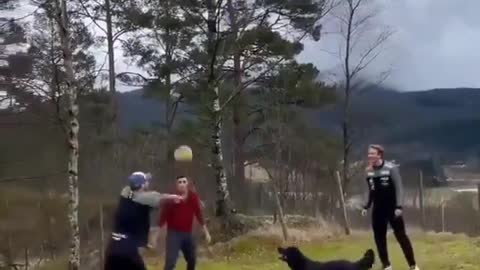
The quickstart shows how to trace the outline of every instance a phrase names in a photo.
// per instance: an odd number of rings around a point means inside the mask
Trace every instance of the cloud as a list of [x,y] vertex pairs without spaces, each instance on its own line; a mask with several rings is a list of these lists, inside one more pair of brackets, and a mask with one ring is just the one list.
[[[385,83],[400,90],[424,90],[433,88],[456,87],[480,87],[480,78],[478,74],[478,63],[480,63],[480,54],[477,47],[480,42],[480,21],[477,17],[477,12],[480,8],[480,0],[464,0],[460,1],[446,0],[403,0],[399,1],[385,0],[375,0],[381,11],[376,18],[376,23],[394,28],[395,33],[389,41],[381,56],[363,74],[368,77],[375,77],[379,72],[389,69],[391,73]],[[338,59],[324,52],[338,50],[339,43],[338,36],[328,35],[317,43],[307,42],[305,52],[300,56],[300,60],[314,63],[324,72],[335,68],[339,64]],[[332,19],[327,17],[326,32],[333,25],[327,21]],[[366,39],[373,39],[375,35],[371,34]]]

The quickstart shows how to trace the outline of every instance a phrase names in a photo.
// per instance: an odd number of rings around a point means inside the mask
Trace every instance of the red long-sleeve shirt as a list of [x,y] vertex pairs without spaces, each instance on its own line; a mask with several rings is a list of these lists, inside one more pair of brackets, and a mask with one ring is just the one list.
[[202,213],[200,206],[200,202],[197,193],[189,191],[187,199],[178,203],[172,202],[166,202],[162,205],[161,210],[160,218],[158,223],[161,228],[167,223],[167,228],[173,230],[181,232],[191,232],[193,225],[193,220],[194,216],[195,216],[200,225],[204,225],[204,221]]

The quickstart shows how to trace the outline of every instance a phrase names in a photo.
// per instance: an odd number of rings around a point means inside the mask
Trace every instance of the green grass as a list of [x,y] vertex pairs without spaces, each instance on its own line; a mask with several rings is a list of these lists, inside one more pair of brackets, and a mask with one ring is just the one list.
[[[419,266],[424,270],[480,270],[480,239],[469,238],[465,236],[453,235],[430,235],[414,235],[412,238]],[[200,260],[198,270],[252,270],[257,269],[266,270],[281,269],[288,270],[287,266],[279,260],[276,251],[277,241],[265,241],[265,239],[252,238],[241,241],[227,250],[222,250],[221,254],[213,258]],[[368,235],[357,235],[335,240],[318,243],[307,243],[299,245],[300,249],[309,257],[318,260],[328,260],[341,258],[355,260],[359,258],[367,248],[373,248],[374,244]],[[392,262],[395,269],[408,269],[400,249],[394,238],[389,237],[389,249]],[[156,260],[150,264],[149,270],[161,270],[163,265],[160,261]],[[176,269],[185,269],[185,265],[181,258]],[[377,264],[373,269],[381,269],[376,257]]]
[[[411,236],[419,266],[424,270],[480,270],[480,239],[467,237],[462,235],[442,234],[417,234]],[[276,252],[276,247],[280,245],[280,240],[263,237],[248,237],[240,240],[234,244],[226,247],[214,247],[215,255],[205,256],[199,260],[198,270],[285,270],[289,269],[283,262],[279,261]],[[347,259],[354,260],[359,259],[367,248],[374,248],[374,244],[369,234],[360,234],[335,240],[327,240],[320,242],[299,244],[300,249],[310,258],[318,260]],[[400,249],[394,238],[389,236],[389,252],[395,270],[408,269]],[[163,262],[158,258],[149,257],[147,260],[149,264],[148,270],[163,270]],[[66,269],[66,261],[49,264],[39,270],[49,270]],[[176,269],[185,269],[185,263],[181,257]],[[378,257],[376,257],[377,264],[373,269],[380,269],[378,262]]]

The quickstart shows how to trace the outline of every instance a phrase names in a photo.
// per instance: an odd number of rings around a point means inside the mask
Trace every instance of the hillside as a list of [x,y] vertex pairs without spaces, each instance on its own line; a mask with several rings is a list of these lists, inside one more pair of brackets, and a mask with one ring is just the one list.
[[[455,89],[437,89],[425,91],[409,92],[398,92],[381,88],[373,88],[363,92],[355,98],[352,110],[355,115],[356,123],[363,132],[369,139],[385,143],[396,149],[400,149],[406,153],[413,150],[425,153],[441,153],[457,154],[461,157],[475,153],[480,150],[480,144],[477,140],[480,135],[480,89],[459,88]],[[162,122],[163,118],[163,106],[161,102],[145,98],[142,94],[142,89],[118,95],[121,111],[122,125],[127,130],[137,127],[143,127]],[[339,110],[335,106],[320,110],[310,111],[305,115],[319,126],[333,132],[337,132],[340,115]]]

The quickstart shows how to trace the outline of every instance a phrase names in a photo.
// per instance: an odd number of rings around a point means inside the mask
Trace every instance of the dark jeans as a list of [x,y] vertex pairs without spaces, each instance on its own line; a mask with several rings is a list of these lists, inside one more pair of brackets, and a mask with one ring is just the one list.
[[394,210],[390,209],[387,210],[383,209],[374,209],[372,215],[372,224],[374,235],[379,257],[384,267],[390,266],[387,247],[387,228],[389,223],[392,228],[395,236],[397,240],[400,245],[406,259],[409,265],[412,266],[416,265],[413,249],[410,240],[406,233],[404,220],[402,216],[398,217],[395,217]]
[[196,265],[196,249],[194,239],[192,233],[180,232],[169,230],[168,229],[166,238],[165,263],[164,270],[174,270],[178,257],[180,251],[182,251],[184,257],[187,263],[187,270],[194,270]]

